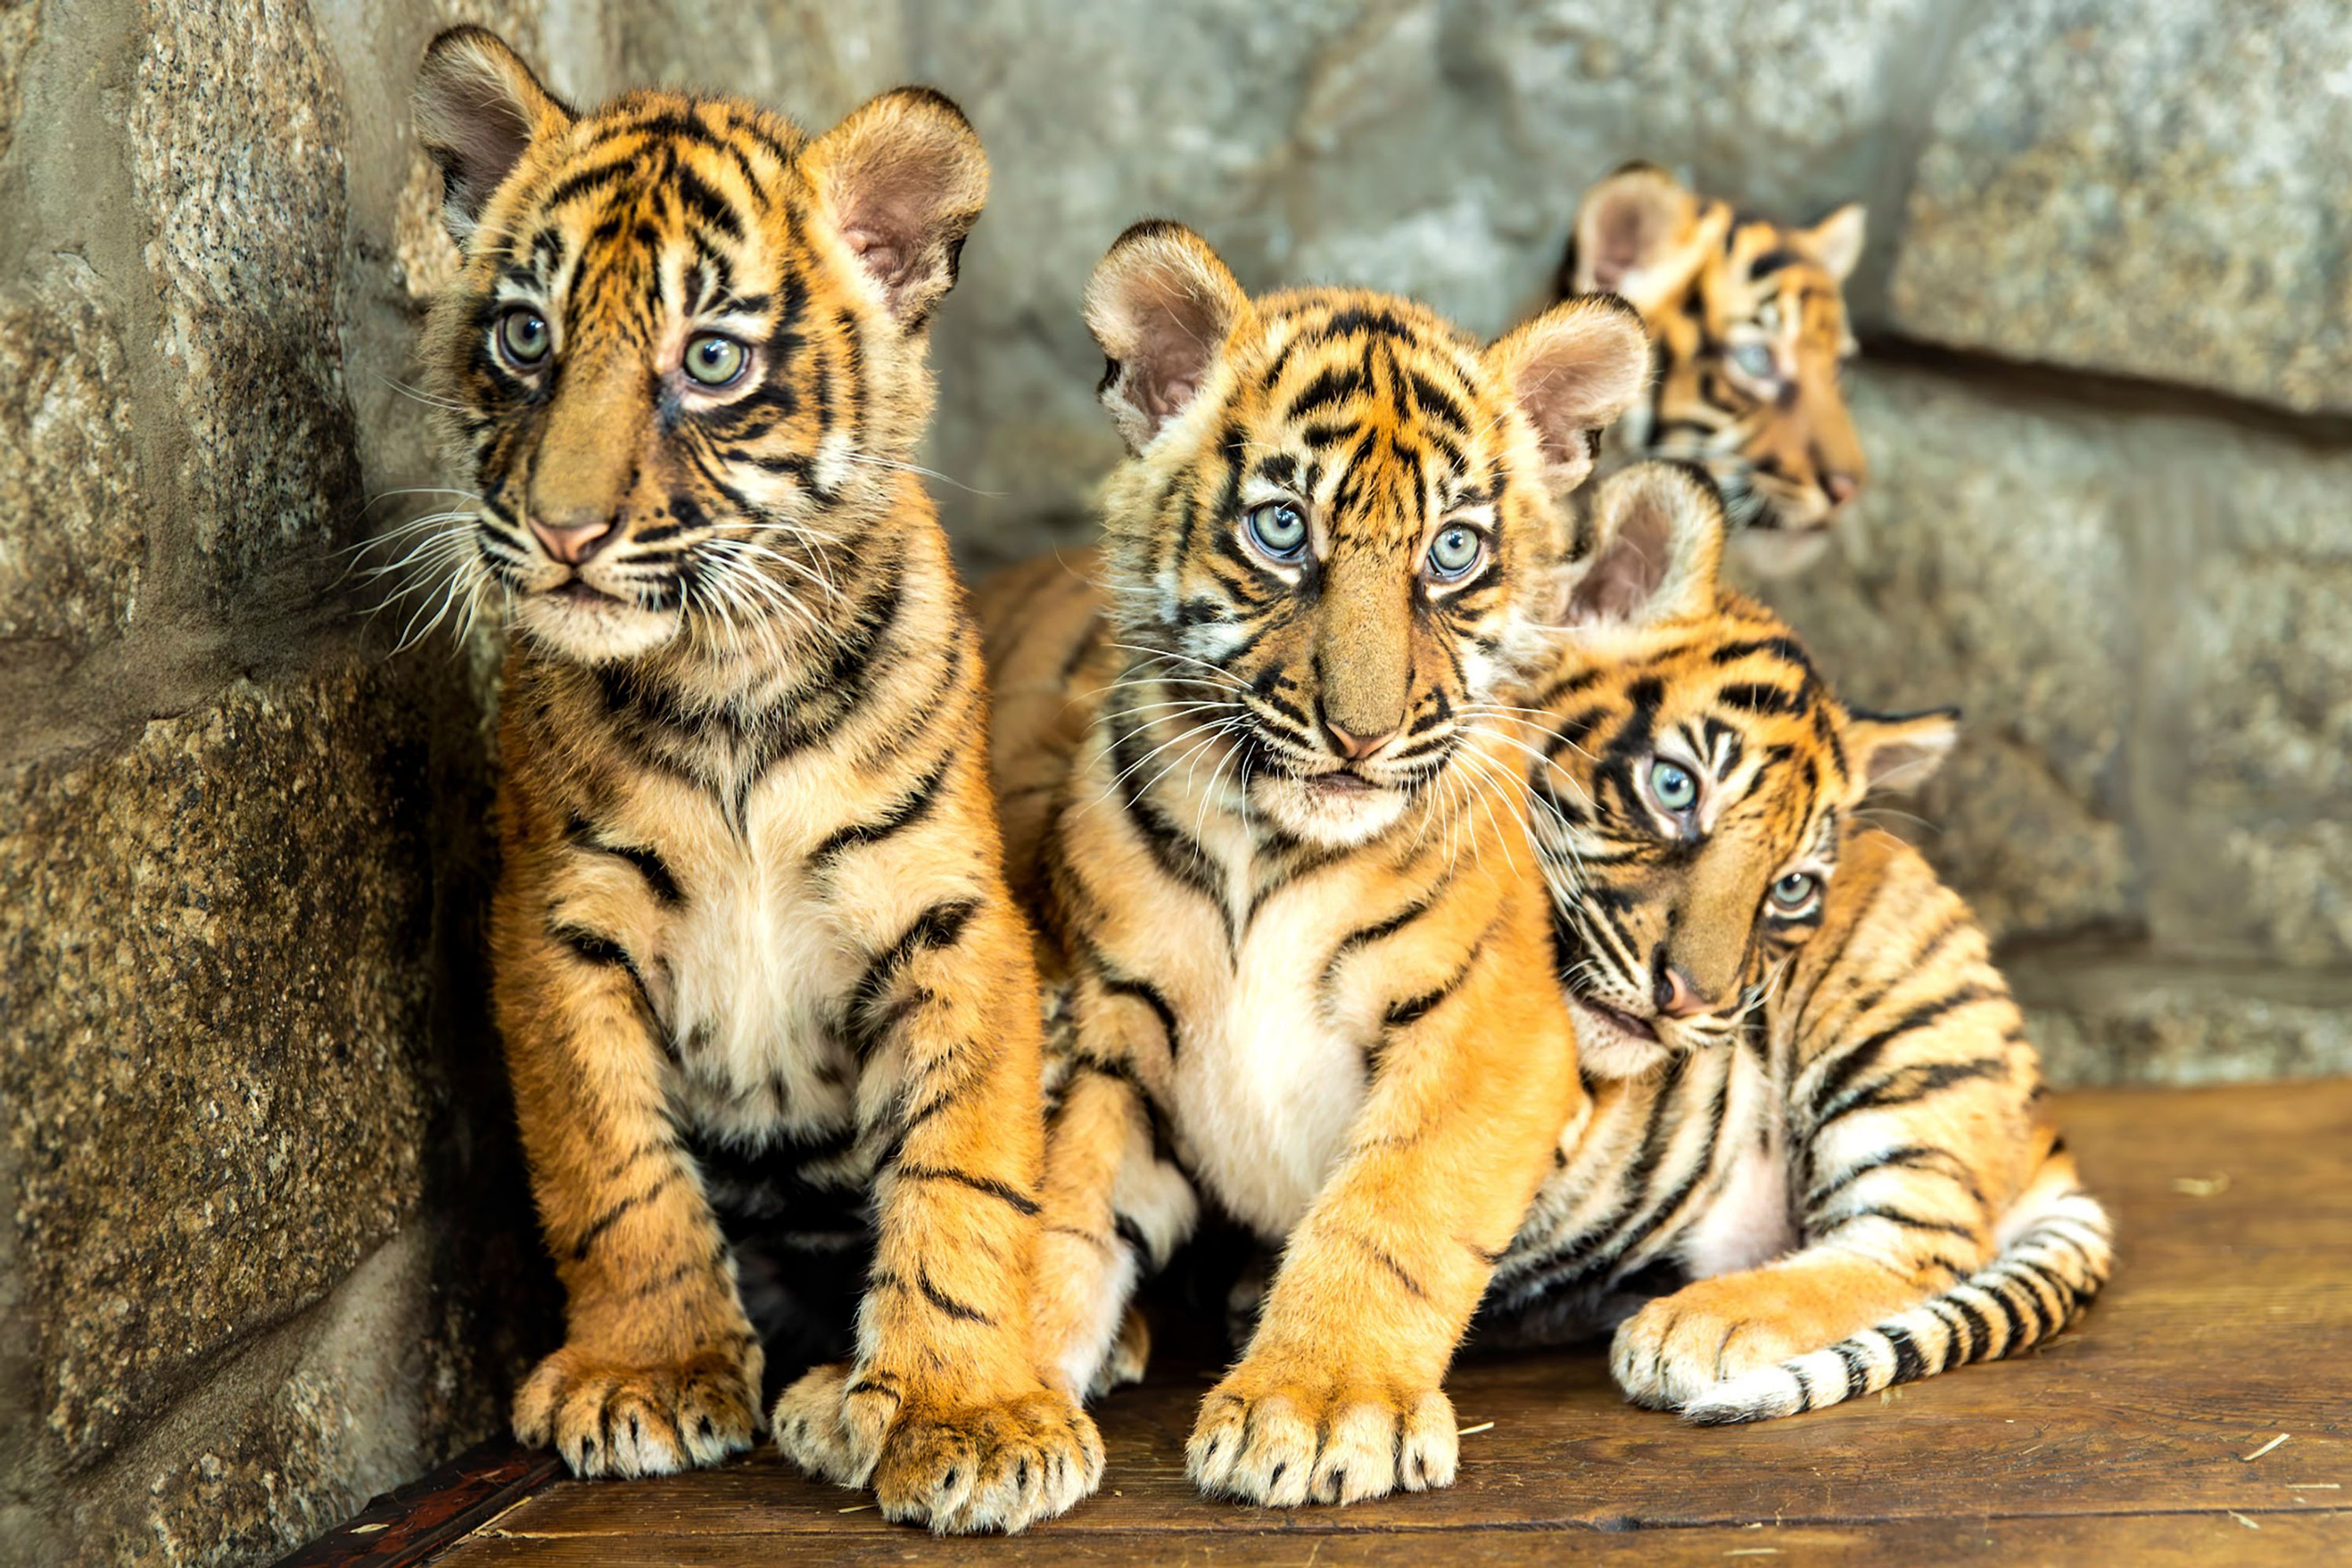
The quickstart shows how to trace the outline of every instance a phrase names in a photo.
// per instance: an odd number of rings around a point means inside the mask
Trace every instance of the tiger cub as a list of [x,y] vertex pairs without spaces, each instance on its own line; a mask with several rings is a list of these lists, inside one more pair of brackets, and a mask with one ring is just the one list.
[[1678,465],[1643,464],[1600,487],[1593,560],[1570,606],[1568,658],[1538,692],[1535,837],[1553,886],[1559,979],[1573,1004],[1592,1115],[1561,1139],[1556,1166],[1493,1279],[1477,1329],[1485,1342],[1552,1342],[1616,1326],[1612,1369],[1630,1399],[1710,1424],[1811,1410],[1970,1361],[2014,1354],[2065,1327],[2111,1269],[2110,1226],[2043,1114],[2037,1057],[1970,912],[1913,848],[1857,817],[1869,792],[1925,777],[1954,742],[1952,713],[1880,718],[1840,705],[1784,621],[1717,582],[1726,519],[1712,485]]
[[1864,251],[1864,209],[1849,203],[1811,228],[1791,227],[1735,211],[1728,203],[1692,194],[1655,166],[1632,163],[1591,188],[1581,200],[1557,283],[1562,296],[1609,289],[1638,309],[1653,339],[1657,371],[1648,398],[1614,428],[1608,468],[1643,457],[1688,460],[1705,468],[1724,493],[1742,559],[1765,571],[1790,571],[1817,553],[1832,519],[1862,489],[1867,468],[1841,386],[1842,365],[1855,352],[1841,290]]
[[1100,395],[1131,452],[1106,489],[1105,620],[1092,632],[1047,563],[991,591],[996,647],[1038,638],[1013,679],[1051,689],[1014,716],[1030,758],[1027,857],[1062,979],[1071,1060],[1049,1127],[1038,1314],[1042,1342],[1070,1387],[1093,1393],[1137,1370],[1142,1345],[1129,1296],[1192,1230],[1204,1198],[1286,1251],[1248,1352],[1206,1397],[1186,1451],[1190,1476],[1208,1493],[1286,1506],[1447,1485],[1456,1469],[1456,1424],[1440,1381],[1559,1135],[1582,1115],[1569,1016],[1550,976],[1547,901],[1523,823],[1528,784],[1497,698],[1549,638],[1541,623],[1570,549],[1561,500],[1590,471],[1590,437],[1636,396],[1648,356],[1637,320],[1614,300],[1571,301],[1485,348],[1413,302],[1338,288],[1247,297],[1206,243],[1176,224],[1146,223],[1122,236],[1091,278],[1085,313],[1108,361]]
[[1042,1170],[1041,1030],[1030,934],[1004,885],[986,771],[980,654],[931,506],[908,466],[932,402],[923,332],[986,194],[986,161],[961,113],[925,89],[885,93],[818,138],[740,101],[642,92],[575,113],[492,34],[460,27],[431,45],[416,92],[420,135],[439,163],[464,273],[435,309],[425,357],[477,498],[479,568],[512,605],[499,742],[502,870],[493,914],[495,998],[545,1238],[566,1291],[566,1342],[529,1376],[514,1404],[514,1429],[586,1476],[666,1473],[746,1448],[757,1424],[767,1341],[795,1366],[836,1354],[855,1363],[783,1401],[785,1447],[836,1480],[874,1485],[886,1514],[946,1530],[1014,1528],[1066,1508],[1096,1484],[1102,1453],[1091,1423],[1034,1357],[1029,1307]]

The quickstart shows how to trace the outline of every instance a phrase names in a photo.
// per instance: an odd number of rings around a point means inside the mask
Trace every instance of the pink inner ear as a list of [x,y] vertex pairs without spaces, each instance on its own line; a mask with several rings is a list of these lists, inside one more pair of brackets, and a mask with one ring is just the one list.
[[903,281],[908,268],[907,256],[898,246],[886,240],[871,230],[864,227],[844,228],[843,237],[870,272],[887,286],[895,286]]

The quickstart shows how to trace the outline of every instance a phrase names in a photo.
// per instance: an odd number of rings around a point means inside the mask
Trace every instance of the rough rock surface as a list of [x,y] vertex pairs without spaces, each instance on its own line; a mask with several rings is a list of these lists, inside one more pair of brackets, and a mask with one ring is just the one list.
[[131,428],[132,410],[122,349],[82,266],[68,262],[28,299],[0,301],[0,642],[36,640],[80,646],[111,632],[132,612],[146,547],[145,494]]
[[2197,384],[2302,409],[2352,407],[2352,195],[2339,174],[2340,149],[2352,142],[2352,10],[2295,0],[2244,0],[2226,5],[2182,5],[2174,0],[2018,0],[1983,8],[1955,52],[1915,174],[1892,290],[1892,321],[1907,334],[2001,354]]
[[154,724],[132,751],[91,766],[21,773],[0,816],[12,825],[0,870],[0,969],[49,982],[0,1002],[23,1268],[43,1301],[52,1379],[47,1420],[68,1463],[82,1463],[126,1435],[124,1420],[172,1394],[212,1349],[308,1306],[392,1234],[420,1195],[421,1141],[435,1090],[421,1079],[431,868],[430,811],[418,719],[386,679],[345,669],[276,690],[239,686],[212,712]]

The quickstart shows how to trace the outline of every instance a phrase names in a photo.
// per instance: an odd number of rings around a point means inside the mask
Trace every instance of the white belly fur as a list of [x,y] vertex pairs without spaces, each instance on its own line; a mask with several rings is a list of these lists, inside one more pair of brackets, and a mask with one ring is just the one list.
[[[1310,970],[1302,967],[1299,954],[1314,949],[1290,938],[1302,921],[1283,919],[1286,900],[1278,897],[1258,917],[1237,959],[1237,973],[1211,1019],[1184,1039],[1175,1064],[1174,1103],[1181,1140],[1205,1185],[1234,1215],[1269,1240],[1279,1240],[1297,1226],[1337,1161],[1365,1094],[1363,1058],[1357,1044],[1318,1016]],[[1293,915],[1312,918],[1314,910],[1292,905]]]
[[823,901],[800,875],[801,857],[761,832],[755,815],[750,842],[707,870],[708,879],[669,930],[667,994],[654,998],[688,1062],[683,1098],[692,1118],[711,1131],[742,1141],[763,1141],[771,1130],[808,1131],[839,1127],[850,1115],[854,1072],[845,1044],[834,1037],[829,1004],[855,984],[858,966]]

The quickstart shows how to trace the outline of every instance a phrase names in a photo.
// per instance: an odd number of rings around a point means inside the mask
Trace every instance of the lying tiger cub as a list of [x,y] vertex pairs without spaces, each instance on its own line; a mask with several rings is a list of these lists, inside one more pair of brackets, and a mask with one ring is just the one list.
[[1563,298],[1602,289],[1619,293],[1640,311],[1653,341],[1656,372],[1648,396],[1611,432],[1606,468],[1643,458],[1681,458],[1702,466],[1723,491],[1742,558],[1763,571],[1791,571],[1815,554],[1833,517],[1861,490],[1867,468],[1840,383],[1842,364],[1855,352],[1841,290],[1863,253],[1864,210],[1849,203],[1811,228],[1791,227],[1735,211],[1727,202],[1698,196],[1654,166],[1633,163],[1590,189],[1580,203],[1557,286]]
[[[1885,719],[1841,707],[1784,621],[1717,582],[1724,513],[1712,485],[1679,466],[1643,464],[1604,483],[1596,504],[1601,540],[1569,616],[1579,630],[1566,665],[1528,701],[1541,710],[1535,834],[1555,890],[1555,940],[1595,1110],[1570,1135],[1482,1306],[1481,1339],[1522,1343],[1580,1337],[1619,1319],[1612,1361],[1629,1398],[1710,1424],[1811,1410],[1968,1362],[2014,1354],[2063,1328],[2103,1284],[2112,1264],[2108,1223],[2042,1113],[2037,1057],[1970,912],[1913,848],[1856,817],[1870,791],[1923,778],[1955,738],[1950,713]],[[1643,1290],[1674,1290],[1624,1316]]]
[[1106,616],[1043,562],[982,593],[1006,714],[996,742],[1016,876],[1025,863],[1066,983],[1068,1076],[1049,1124],[1036,1313],[1045,1352],[1075,1391],[1097,1391],[1140,1363],[1139,1324],[1121,1319],[1132,1287],[1194,1227],[1198,1188],[1286,1253],[1249,1351],[1205,1399],[1187,1457],[1203,1490],[1257,1502],[1343,1501],[1449,1483],[1456,1467],[1456,1423],[1439,1383],[1560,1134],[1582,1111],[1568,1013],[1551,975],[1548,900],[1525,830],[1528,782],[1497,699],[1551,643],[1544,626],[1569,543],[1561,500],[1590,471],[1590,437],[1637,395],[1648,355],[1638,321],[1615,300],[1570,301],[1484,349],[1419,305],[1378,294],[1318,288],[1248,299],[1205,242],[1174,224],[1144,224],[1120,237],[1089,283],[1086,315],[1110,362],[1101,395],[1132,452],[1107,489]]

